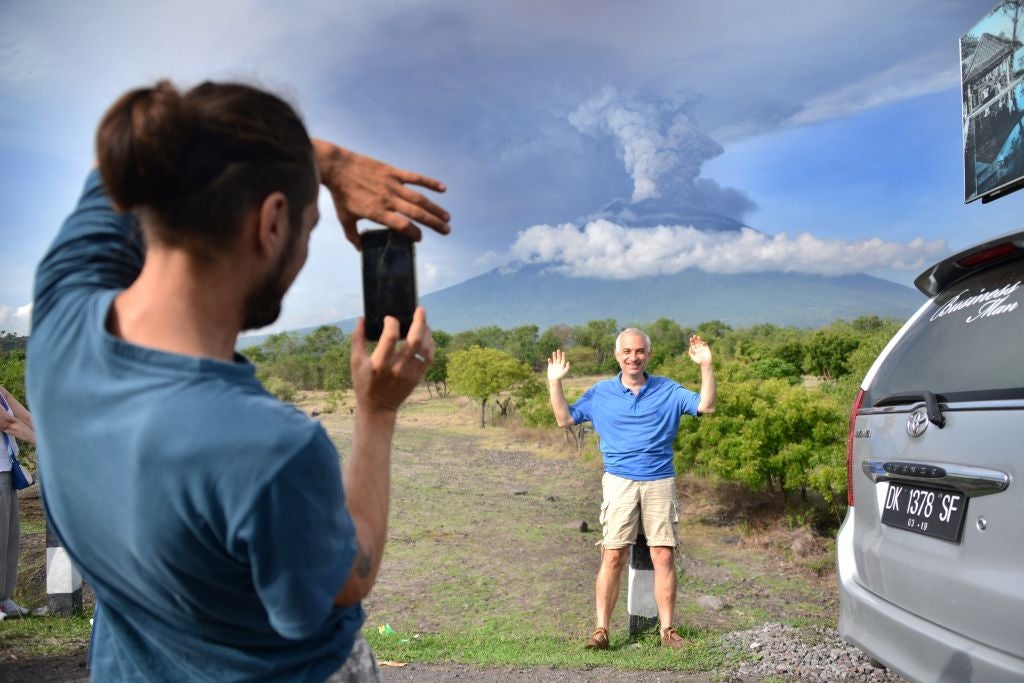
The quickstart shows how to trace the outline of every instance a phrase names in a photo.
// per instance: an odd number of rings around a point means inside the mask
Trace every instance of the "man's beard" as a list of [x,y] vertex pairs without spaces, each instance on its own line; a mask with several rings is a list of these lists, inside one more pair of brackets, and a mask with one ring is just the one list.
[[242,330],[258,329],[273,323],[280,315],[283,298],[286,293],[290,283],[285,282],[284,273],[292,258],[295,244],[291,243],[281,257],[275,268],[246,298],[244,312]]

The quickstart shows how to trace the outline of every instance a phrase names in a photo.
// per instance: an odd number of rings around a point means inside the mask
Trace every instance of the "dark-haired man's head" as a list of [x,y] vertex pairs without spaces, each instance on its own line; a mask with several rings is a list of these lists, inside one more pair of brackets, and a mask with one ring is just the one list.
[[278,255],[275,267],[248,296],[243,318],[247,328],[264,326],[277,318],[284,295],[305,260],[309,233],[315,221],[318,181],[311,142],[303,123],[291,106],[273,94],[242,84],[205,82],[183,93],[164,80],[151,87],[129,91],[106,112],[97,135],[97,156],[104,183],[115,205],[122,210],[137,210],[148,242],[188,251],[200,263],[233,253],[244,241],[242,230],[273,194],[282,197],[287,216],[287,246]]

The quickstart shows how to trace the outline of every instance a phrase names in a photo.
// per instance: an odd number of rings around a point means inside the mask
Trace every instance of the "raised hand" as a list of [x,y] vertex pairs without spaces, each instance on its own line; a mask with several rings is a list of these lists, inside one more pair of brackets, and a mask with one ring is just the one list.
[[423,234],[414,221],[443,234],[450,233],[448,212],[407,185],[417,185],[438,192],[444,192],[447,187],[441,182],[420,174],[403,170],[369,157],[358,154],[321,140],[313,140],[314,150],[322,182],[330,190],[337,214],[348,240],[358,248],[360,244],[357,221],[366,218],[418,241]]
[[700,365],[710,364],[712,361],[712,356],[711,351],[707,343],[698,335],[692,335],[689,341],[689,346],[688,355],[694,362]]
[[561,349],[556,349],[548,360],[547,376],[549,381],[553,381],[560,380],[568,374],[570,366],[565,353]]
[[385,316],[382,334],[371,356],[366,353],[364,319],[359,320],[351,336],[352,349],[351,367],[357,405],[372,412],[396,412],[412,391],[422,380],[433,359],[434,345],[423,307],[417,307],[406,341],[398,348],[399,321],[391,316]]

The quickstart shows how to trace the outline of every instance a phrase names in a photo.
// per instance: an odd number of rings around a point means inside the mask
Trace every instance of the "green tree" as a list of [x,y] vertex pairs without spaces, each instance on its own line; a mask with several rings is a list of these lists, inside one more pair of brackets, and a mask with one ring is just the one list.
[[537,348],[538,354],[542,361],[546,361],[556,349],[560,349],[567,350],[572,344],[572,328],[564,324],[559,324],[549,328],[538,338]]
[[597,359],[598,355],[595,349],[588,346],[578,345],[574,345],[566,351],[567,358],[572,368],[573,372],[580,376],[600,374],[603,370]]
[[296,388],[308,390],[318,388],[318,368],[316,359],[307,354],[294,353],[283,357],[268,365],[267,371],[269,377],[278,378]]
[[481,403],[480,426],[484,428],[486,403],[491,399],[498,397],[500,392],[512,391],[521,383],[526,382],[534,377],[532,368],[500,350],[475,346],[468,349],[451,353],[448,364],[448,380],[453,390],[477,400]]
[[424,380],[427,385],[429,394],[431,385],[440,397],[444,397],[448,395],[448,356],[449,352],[444,348],[436,348],[432,364],[425,373]]
[[296,352],[300,344],[300,338],[297,333],[284,332],[273,334],[263,341],[262,348],[268,361],[272,362]]
[[24,405],[29,408],[25,394],[25,349],[15,349],[0,354],[0,384],[6,388]]
[[442,330],[432,330],[432,336],[436,349],[445,349],[449,348],[453,336]]
[[642,329],[650,336],[652,348],[648,368],[655,371],[665,360],[685,353],[688,348],[690,331],[681,327],[678,323],[668,318],[662,317]]
[[613,319],[589,320],[585,326],[573,326],[573,336],[575,345],[590,348],[594,355],[594,361],[598,368],[603,368],[609,358],[613,357],[615,340],[618,334],[617,322]]
[[308,353],[314,357],[318,358],[331,349],[344,345],[345,337],[341,329],[333,325],[324,325],[317,328],[302,338],[298,346],[298,350],[302,353]]
[[847,362],[850,355],[857,347],[859,343],[858,337],[849,327],[837,325],[832,326],[818,330],[812,334],[805,345],[806,353],[805,368],[816,375],[828,379],[836,379],[849,373]]
[[449,346],[453,350],[464,350],[476,346],[484,348],[500,349],[504,348],[507,332],[497,326],[491,325],[461,332],[452,336]]
[[850,353],[847,359],[847,368],[850,375],[859,383],[864,377],[880,353],[903,324],[892,319],[883,321],[879,326],[860,338],[857,348]]
[[543,359],[538,352],[538,338],[539,328],[535,325],[525,325],[514,328],[507,333],[502,349],[512,356],[536,369],[540,369],[540,363]]
[[23,351],[27,348],[28,337],[21,336],[14,332],[0,330],[0,354],[18,350]]
[[[823,496],[831,502],[845,496],[845,439],[849,411],[828,393],[789,384],[781,380],[733,382],[720,388],[715,416],[709,420],[690,421],[677,438],[677,461],[682,467],[740,482],[754,489],[775,490],[787,498],[793,492],[805,497],[809,488],[819,488]],[[834,475],[841,470],[843,475],[841,481]]]
[[319,359],[320,384],[318,388],[330,391],[338,391],[352,388],[351,363],[351,350],[349,345],[341,344],[325,350]]

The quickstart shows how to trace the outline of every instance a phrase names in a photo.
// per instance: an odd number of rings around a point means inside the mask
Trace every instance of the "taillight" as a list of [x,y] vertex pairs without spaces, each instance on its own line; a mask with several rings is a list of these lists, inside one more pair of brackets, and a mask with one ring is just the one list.
[[848,487],[848,505],[852,507],[854,503],[853,466],[854,434],[856,419],[862,404],[864,393],[863,389],[859,389],[852,407],[850,419],[846,450],[847,481]]
[[1012,243],[1002,243],[958,260],[957,265],[964,268],[973,267],[1002,257],[1017,250],[1017,247]]

